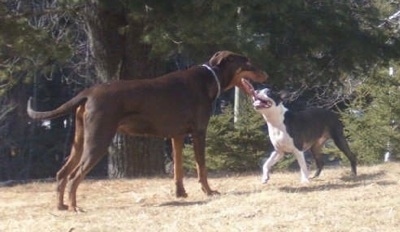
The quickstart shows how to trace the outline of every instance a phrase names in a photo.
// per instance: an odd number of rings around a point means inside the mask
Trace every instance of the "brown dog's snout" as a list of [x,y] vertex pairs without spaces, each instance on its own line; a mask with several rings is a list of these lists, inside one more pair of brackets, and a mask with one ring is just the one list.
[[261,70],[256,70],[259,72],[255,72],[258,74],[256,79],[253,81],[257,81],[256,82],[261,84],[266,83],[269,77],[269,76],[265,71]]
[[257,74],[257,79],[253,81],[257,81],[258,83],[262,83],[266,82],[269,77],[269,75],[265,71],[258,68],[254,65],[249,62],[248,61],[246,65],[247,67],[243,70],[250,71]]

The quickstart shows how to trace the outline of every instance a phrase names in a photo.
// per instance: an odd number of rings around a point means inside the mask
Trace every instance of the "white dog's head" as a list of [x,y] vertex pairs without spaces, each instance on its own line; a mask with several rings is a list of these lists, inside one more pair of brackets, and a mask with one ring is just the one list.
[[269,110],[270,111],[275,111],[278,106],[282,103],[282,100],[280,94],[268,88],[266,88],[259,90],[254,90],[253,86],[247,80],[243,80],[243,85],[247,88],[245,88],[247,93],[252,97],[253,101],[253,105],[254,109],[262,114],[267,115]]
[[266,88],[259,90],[255,91],[253,98],[253,105],[254,109],[261,112],[265,112],[271,109],[276,108],[280,103],[281,105],[282,100],[279,94],[268,88]]

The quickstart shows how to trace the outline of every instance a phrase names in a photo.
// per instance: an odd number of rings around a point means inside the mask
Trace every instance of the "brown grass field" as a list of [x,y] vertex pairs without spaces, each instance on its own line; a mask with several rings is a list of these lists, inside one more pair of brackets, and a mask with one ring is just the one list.
[[319,179],[313,179],[309,185],[301,185],[299,172],[272,173],[270,182],[265,186],[260,183],[260,173],[210,175],[209,180],[211,187],[222,192],[219,196],[207,197],[201,191],[195,177],[187,177],[184,181],[189,197],[185,199],[176,199],[173,193],[174,185],[171,177],[110,180],[85,180],[78,190],[78,205],[86,212],[76,213],[55,210],[55,183],[34,182],[27,184],[0,188],[0,231],[40,231],[78,231],[192,231],[278,231],[380,231],[400,231],[400,163],[386,163],[381,165],[359,168],[359,176],[354,178],[349,177],[349,167],[332,169],[325,169]]

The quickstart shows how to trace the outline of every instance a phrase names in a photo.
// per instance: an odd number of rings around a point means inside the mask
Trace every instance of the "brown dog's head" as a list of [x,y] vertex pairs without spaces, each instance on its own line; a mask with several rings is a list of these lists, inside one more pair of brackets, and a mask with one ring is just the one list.
[[236,86],[246,92],[243,84],[241,80],[246,79],[251,80],[255,82],[261,83],[266,81],[268,77],[266,73],[261,70],[257,68],[251,63],[247,57],[228,51],[219,51],[213,55],[209,61],[209,64],[214,68],[220,71],[220,79],[223,90],[227,90],[235,86]]

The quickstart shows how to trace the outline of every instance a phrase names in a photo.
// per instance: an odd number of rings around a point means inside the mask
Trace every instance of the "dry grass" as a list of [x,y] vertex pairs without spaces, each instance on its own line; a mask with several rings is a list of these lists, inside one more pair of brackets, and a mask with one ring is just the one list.
[[221,192],[220,196],[208,197],[203,195],[195,178],[185,178],[185,184],[189,197],[185,199],[176,199],[173,194],[174,185],[171,178],[160,178],[125,180],[86,180],[78,189],[78,205],[84,209],[84,213],[74,213],[55,210],[55,183],[33,183],[11,187],[0,188],[0,231],[164,231],[321,231],[397,231],[400,227],[400,163],[391,163],[370,167],[360,167],[358,178],[349,178],[349,168],[324,170],[321,177],[306,186],[299,184],[299,172],[287,173],[273,173],[269,185],[260,184],[260,173],[241,175],[232,174],[222,177],[209,177],[210,185]]

